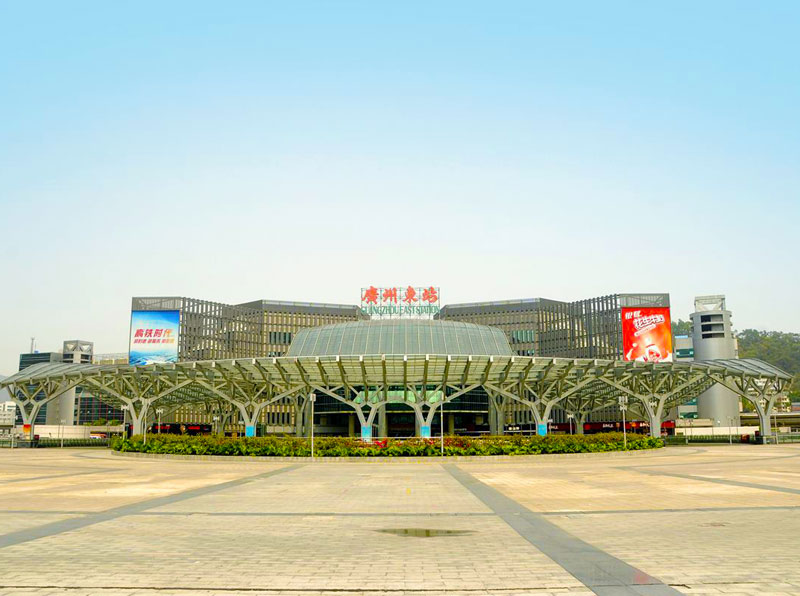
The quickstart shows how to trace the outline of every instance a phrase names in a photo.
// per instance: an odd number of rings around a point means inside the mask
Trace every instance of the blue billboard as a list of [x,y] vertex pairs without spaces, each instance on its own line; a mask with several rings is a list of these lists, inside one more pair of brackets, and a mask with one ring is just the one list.
[[180,310],[171,310],[169,311],[132,311],[131,316],[130,342],[129,349],[129,363],[135,365],[145,365],[155,363],[173,363],[178,361],[178,344],[180,320]]

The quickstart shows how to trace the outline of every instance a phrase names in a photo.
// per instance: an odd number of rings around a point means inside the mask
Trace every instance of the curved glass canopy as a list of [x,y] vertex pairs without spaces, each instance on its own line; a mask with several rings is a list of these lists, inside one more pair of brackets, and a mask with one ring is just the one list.
[[505,335],[500,329],[468,323],[448,321],[404,319],[391,319],[350,322],[306,329],[298,332],[286,355],[291,357],[344,355],[389,355],[434,354],[465,355],[498,355],[509,356],[514,354]]

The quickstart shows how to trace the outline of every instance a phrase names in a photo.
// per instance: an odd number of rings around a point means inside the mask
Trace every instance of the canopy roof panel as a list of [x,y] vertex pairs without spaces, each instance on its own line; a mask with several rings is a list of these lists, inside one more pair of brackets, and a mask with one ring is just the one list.
[[717,360],[687,363],[645,363],[629,361],[503,356],[425,355],[394,355],[368,356],[322,356],[263,358],[184,362],[173,364],[153,364],[145,366],[42,363],[31,366],[0,381],[0,387],[63,380],[105,379],[130,375],[153,379],[163,377],[172,380],[204,379],[239,380],[245,382],[266,382],[282,385],[379,385],[385,383],[474,383],[523,381],[527,382],[623,375],[704,372],[730,376],[790,381],[792,376],[779,368],[757,359]]

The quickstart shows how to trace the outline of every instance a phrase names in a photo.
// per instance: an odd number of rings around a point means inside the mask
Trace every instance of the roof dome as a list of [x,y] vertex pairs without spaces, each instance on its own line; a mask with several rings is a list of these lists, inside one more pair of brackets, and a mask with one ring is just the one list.
[[289,348],[287,356],[297,357],[343,355],[400,355],[407,354],[472,355],[514,355],[505,335],[500,329],[463,322],[407,319],[389,319],[350,322],[304,329],[297,333]]

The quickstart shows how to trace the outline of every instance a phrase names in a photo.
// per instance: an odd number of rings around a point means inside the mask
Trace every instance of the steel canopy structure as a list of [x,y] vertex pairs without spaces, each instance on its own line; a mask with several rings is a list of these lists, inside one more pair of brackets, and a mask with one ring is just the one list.
[[405,403],[414,413],[421,428],[430,427],[435,414],[443,405],[481,386],[488,394],[497,416],[504,418],[506,406],[515,401],[529,407],[541,433],[545,433],[552,408],[560,407],[576,419],[579,433],[588,414],[601,408],[625,403],[650,423],[651,434],[660,437],[661,423],[668,411],[718,382],[753,404],[759,416],[762,435],[771,435],[769,419],[777,399],[787,390],[792,376],[777,367],[755,359],[721,360],[687,363],[647,363],[613,360],[471,355],[411,354],[407,355],[307,356],[212,360],[141,366],[41,363],[1,380],[19,407],[25,424],[33,424],[40,407],[80,384],[99,398],[130,413],[135,433],[141,433],[155,408],[192,404],[218,414],[222,424],[237,412],[248,429],[253,429],[262,409],[277,402],[293,404],[299,434],[311,393],[326,395],[352,408],[363,428],[371,429],[377,413],[389,403]]

